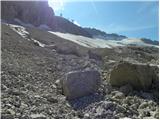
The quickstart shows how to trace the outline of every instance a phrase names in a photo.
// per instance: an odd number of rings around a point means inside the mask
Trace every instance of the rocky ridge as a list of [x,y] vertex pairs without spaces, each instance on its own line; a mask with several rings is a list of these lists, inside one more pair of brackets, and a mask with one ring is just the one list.
[[22,25],[33,27],[39,27],[44,29],[45,28],[49,29],[53,31],[57,31],[67,33],[65,32],[70,33],[78,35],[82,35],[88,37],[92,37],[89,33],[79,26],[76,25],[71,22],[63,17],[55,16],[54,11],[48,4],[48,1],[8,1],[1,1],[1,11],[2,21],[9,23],[17,24]]
[[119,35],[114,33],[110,34],[100,30],[93,28],[84,28],[85,30],[93,36],[93,38],[98,38],[106,40],[115,40],[119,41],[120,40],[125,39],[128,37],[121,35]]

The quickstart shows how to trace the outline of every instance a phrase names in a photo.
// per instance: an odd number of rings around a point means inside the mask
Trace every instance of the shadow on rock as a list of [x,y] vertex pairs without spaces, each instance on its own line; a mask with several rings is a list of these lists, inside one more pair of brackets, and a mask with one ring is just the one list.
[[78,110],[83,109],[89,105],[95,102],[98,102],[104,99],[104,95],[97,93],[93,93],[95,94],[90,94],[90,95],[79,98],[73,99],[74,100],[69,100],[69,104],[74,108],[72,109]]

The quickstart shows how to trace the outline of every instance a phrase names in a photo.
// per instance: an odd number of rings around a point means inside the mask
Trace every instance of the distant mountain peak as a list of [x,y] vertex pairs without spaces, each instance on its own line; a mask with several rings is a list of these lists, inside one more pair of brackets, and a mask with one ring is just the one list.
[[154,41],[150,39],[146,38],[141,38],[142,41],[148,44],[157,45],[159,45],[159,41],[155,41],[154,39]]
[[122,35],[119,35],[115,33],[111,33],[111,34],[105,32],[94,28],[84,28],[87,32],[91,34],[94,38],[98,38],[108,40],[120,40],[128,38],[127,37]]

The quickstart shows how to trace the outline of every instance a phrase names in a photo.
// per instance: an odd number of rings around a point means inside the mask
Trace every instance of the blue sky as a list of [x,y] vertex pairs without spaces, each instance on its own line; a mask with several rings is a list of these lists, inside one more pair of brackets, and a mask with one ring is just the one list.
[[75,20],[75,24],[77,24],[83,27],[93,27],[104,31],[107,33],[116,33],[130,37],[137,38],[143,38],[141,37],[149,38],[153,40],[158,40],[158,2],[156,1],[140,1],[142,2],[134,1],[130,2],[124,1],[119,2],[115,1],[114,2],[109,1],[87,0],[86,1],[82,0],[73,1],[69,0],[51,0],[53,1],[49,1],[49,5],[53,7],[56,15],[60,15],[61,12],[63,15],[63,17]]

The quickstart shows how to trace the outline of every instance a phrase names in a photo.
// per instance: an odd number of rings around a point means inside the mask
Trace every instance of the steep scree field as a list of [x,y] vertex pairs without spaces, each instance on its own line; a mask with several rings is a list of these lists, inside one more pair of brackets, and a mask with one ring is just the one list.
[[[158,48],[152,47],[143,47],[127,46],[108,48],[90,48],[82,46],[74,42],[65,39],[46,31],[37,29],[8,24],[2,24],[2,35],[1,39],[2,45],[1,55],[2,59],[1,70],[1,118],[5,119],[10,118],[44,118],[96,118],[159,118],[159,95],[157,90],[153,88],[146,91],[139,91],[135,90],[130,86],[115,87],[111,86],[108,80],[110,72],[115,64],[118,64],[120,60],[122,60],[139,63],[156,64],[158,65]],[[72,100],[67,100],[63,93],[60,83],[66,73],[72,71],[91,70],[89,69],[99,71],[101,75],[102,82],[97,93]]]

